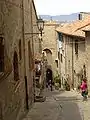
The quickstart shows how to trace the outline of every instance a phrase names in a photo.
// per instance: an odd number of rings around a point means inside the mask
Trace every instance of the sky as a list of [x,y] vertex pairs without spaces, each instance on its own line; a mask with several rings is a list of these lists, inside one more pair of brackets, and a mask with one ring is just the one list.
[[82,12],[90,12],[90,0],[34,0],[36,8],[37,14],[40,15],[60,15],[64,14],[65,15],[73,13]]

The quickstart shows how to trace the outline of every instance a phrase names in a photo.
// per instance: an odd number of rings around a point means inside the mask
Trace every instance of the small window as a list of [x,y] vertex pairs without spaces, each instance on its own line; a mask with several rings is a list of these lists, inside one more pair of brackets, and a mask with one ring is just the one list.
[[22,59],[21,48],[21,40],[19,40],[19,59],[21,60]]
[[78,40],[75,40],[75,54],[78,55]]
[[4,48],[3,41],[3,37],[0,37],[0,72],[4,72]]
[[63,62],[63,57],[61,53],[61,62]]
[[58,68],[58,60],[55,60],[57,68]]
[[86,77],[86,67],[87,66],[83,65],[83,73],[85,79]]
[[60,52],[58,52],[58,58],[60,61]]

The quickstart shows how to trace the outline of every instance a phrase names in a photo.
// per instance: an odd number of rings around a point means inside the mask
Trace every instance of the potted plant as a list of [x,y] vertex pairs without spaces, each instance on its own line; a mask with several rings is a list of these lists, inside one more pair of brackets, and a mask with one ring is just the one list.
[[58,89],[62,86],[61,85],[60,75],[58,74],[54,77],[55,89],[59,90]]

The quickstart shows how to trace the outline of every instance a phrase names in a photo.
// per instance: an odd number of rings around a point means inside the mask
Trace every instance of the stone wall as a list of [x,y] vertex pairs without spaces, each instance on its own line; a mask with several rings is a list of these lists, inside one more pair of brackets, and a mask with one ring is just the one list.
[[[67,62],[71,62],[69,63],[70,65],[70,69],[69,67],[68,71],[71,71],[69,75],[71,75],[71,80],[72,82],[70,83],[74,84],[74,88],[77,88],[78,83],[79,83],[81,78],[77,78],[82,76],[77,76],[80,75],[81,75],[81,70],[82,72],[83,67],[85,64],[86,60],[86,56],[84,55],[86,55],[85,46],[85,40],[78,37],[79,38],[75,37],[71,37],[71,38],[70,42],[72,42],[68,44],[68,48],[67,49],[68,53],[66,54],[68,54],[68,58],[69,58]],[[78,40],[78,55],[75,54],[75,40]],[[83,73],[82,74],[83,76]]]
[[[75,54],[75,44],[74,44],[74,70],[75,70],[74,75],[75,76],[74,78],[76,82],[75,82],[75,87],[77,87],[77,83],[81,81],[81,76],[80,75],[83,75],[83,68],[85,64],[85,66],[88,67],[86,66],[86,44],[85,44],[85,39],[75,38],[78,39],[78,58],[77,55]],[[79,75],[79,76],[78,76]]]
[[52,56],[52,60],[51,60],[48,62],[52,64],[50,64],[52,67],[53,73],[56,74],[57,68],[55,61],[57,59],[58,55],[56,54],[58,54],[57,43],[57,34],[55,30],[56,30],[56,27],[60,26],[56,23],[52,21],[49,21],[45,23],[44,30],[43,41],[42,45],[42,49],[44,50],[49,49],[47,50],[51,51]]
[[[25,0],[23,1],[24,9],[24,31],[22,30],[23,26],[22,1],[20,0],[12,1],[10,0],[6,1],[0,1],[0,6],[2,5],[2,12],[0,7],[0,13],[2,13],[3,19],[2,23],[0,22],[1,23],[0,25],[3,23],[3,28],[1,28],[2,26],[0,26],[1,30],[1,31],[3,34],[0,33],[0,37],[3,37],[4,50],[5,58],[4,57],[5,63],[5,68],[4,75],[0,81],[0,109],[2,112],[2,119],[5,120],[20,120],[21,116],[26,112],[26,103],[25,84],[25,74],[27,77],[27,83],[29,107],[30,108],[33,101],[33,68],[32,66],[33,62],[32,57],[33,59],[33,50],[34,48],[33,43],[33,39],[35,39],[36,38],[32,38],[32,34],[28,34],[26,33],[30,33],[33,31],[32,27],[32,23],[35,18],[35,22],[36,21],[36,17],[34,13],[35,13],[34,9],[35,9],[31,1],[32,0]],[[13,64],[14,60],[14,53],[17,52],[19,77],[18,81],[15,81],[14,76],[14,68]],[[19,42],[21,39],[21,58],[20,60]],[[29,54],[28,43],[30,43],[30,57]],[[29,65],[29,56],[30,58],[30,68]],[[23,36],[23,32],[25,32],[24,37],[24,39]],[[33,10],[31,12],[31,5]],[[23,43],[23,39],[26,40]],[[25,52],[25,57],[24,54],[24,50]],[[34,30],[36,29],[35,27]],[[25,66],[24,64],[25,61]],[[32,18],[31,16],[32,14]],[[24,48],[25,46],[25,50]],[[25,42],[25,45],[24,43]]]
[[3,5],[3,1],[0,1],[0,34],[2,34],[2,30],[3,20],[3,15],[2,11]]
[[87,72],[87,77],[88,85],[89,95],[90,97],[90,32],[86,32],[86,60]]
[[[62,48],[63,62],[59,62],[61,63],[61,76],[65,78],[66,79],[68,79],[70,86],[71,86],[71,88],[73,83],[75,88],[76,88],[81,79],[81,69],[82,71],[84,64],[87,68],[86,64],[87,60],[86,62],[86,48],[85,39],[77,37],[74,37],[66,35],[63,34]],[[77,55],[75,53],[75,40],[78,40],[79,44],[78,42],[78,58]],[[82,74],[83,76],[83,71]]]
[[32,94],[33,88],[33,66],[34,62],[33,64],[34,60],[33,62],[34,52],[33,37],[33,33],[32,35],[33,31],[33,11],[34,13],[33,9],[32,0],[24,0],[24,25],[25,31],[24,29],[25,33],[25,46],[24,44],[25,48],[25,61],[26,73],[27,79],[28,89],[28,93],[29,105],[31,105],[33,101],[33,92]]
[[83,20],[89,17],[90,17],[90,12],[80,12],[81,19]]
[[[5,61],[5,71],[4,71],[7,76],[3,78],[2,77],[2,82],[0,84],[0,99],[2,110],[2,119],[7,120],[13,119],[15,120],[17,119],[17,115],[19,112],[20,108],[23,108],[24,104],[25,96],[24,82],[24,78],[23,69],[24,69],[23,62],[24,62],[22,58],[21,60],[19,60],[19,40],[21,40],[21,44],[22,48],[21,47],[22,54],[21,52],[22,56],[23,59],[23,53],[22,34],[22,9],[20,9],[21,1],[18,0],[13,3],[9,0],[7,3],[7,1],[3,1],[3,7],[2,11],[3,17],[3,25],[2,32],[3,30],[3,35],[2,35],[4,39],[3,40],[4,45]],[[19,76],[19,80],[17,81],[14,80],[14,70],[13,66],[14,52],[16,51],[18,58]],[[24,111],[24,109],[21,110]],[[9,70],[11,71],[8,71]],[[7,72],[9,73],[6,73]]]

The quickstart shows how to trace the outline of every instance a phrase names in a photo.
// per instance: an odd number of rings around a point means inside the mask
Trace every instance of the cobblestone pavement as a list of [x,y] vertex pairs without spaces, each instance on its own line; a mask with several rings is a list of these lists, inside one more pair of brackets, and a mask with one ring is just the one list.
[[23,120],[90,120],[90,112],[89,114],[90,108],[90,100],[89,100],[86,102],[82,102],[82,100],[81,95],[74,91],[56,91],[56,90],[52,92],[50,91],[45,90],[44,95],[45,93],[46,98],[47,98],[45,102],[39,103],[40,102],[35,103],[32,109],[31,109]]

